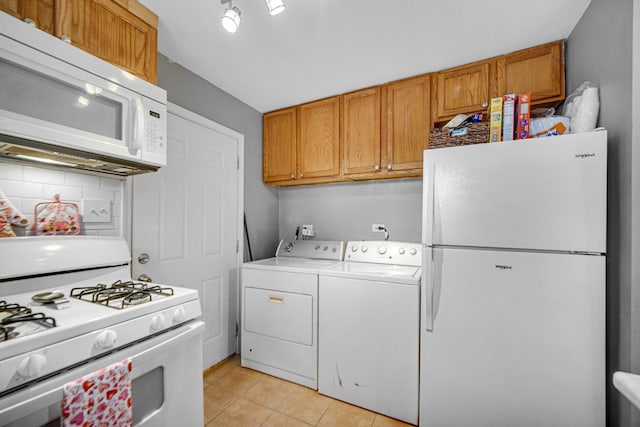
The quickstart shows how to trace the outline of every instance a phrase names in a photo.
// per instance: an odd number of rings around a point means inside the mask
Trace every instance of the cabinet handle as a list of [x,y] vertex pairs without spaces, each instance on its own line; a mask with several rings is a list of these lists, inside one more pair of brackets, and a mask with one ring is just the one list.
[[294,173],[293,175],[292,173],[290,176],[291,179],[294,179],[295,177]]
[[29,18],[25,18],[23,21],[27,24],[35,28],[37,28],[36,22],[33,19]]
[[304,173],[301,173],[300,176],[301,178],[304,177]]
[[379,165],[375,165],[374,168],[375,171],[377,171],[381,168],[380,167]]
[[71,39],[70,37],[66,35],[63,35],[59,38],[64,42],[70,44],[71,44]]
[[392,164],[388,164],[387,167],[388,170],[391,170],[392,168]]
[[488,106],[488,102],[484,102],[482,105],[483,108],[487,108]]
[[270,296],[269,295],[268,301],[272,303],[282,304],[283,303],[283,299],[282,297]]

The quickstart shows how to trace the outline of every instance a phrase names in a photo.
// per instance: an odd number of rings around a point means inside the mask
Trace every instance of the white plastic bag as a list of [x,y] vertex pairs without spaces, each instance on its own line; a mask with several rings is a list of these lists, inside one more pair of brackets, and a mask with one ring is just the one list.
[[597,120],[599,111],[599,105],[598,87],[591,82],[585,81],[565,100],[564,115],[570,118],[570,127],[571,133],[575,133],[588,132],[594,130],[597,124]]

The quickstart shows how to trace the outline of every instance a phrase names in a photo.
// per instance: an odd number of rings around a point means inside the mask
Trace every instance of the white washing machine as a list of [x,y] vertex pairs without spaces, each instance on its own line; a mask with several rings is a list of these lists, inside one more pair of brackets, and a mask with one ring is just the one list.
[[318,271],[340,264],[344,255],[344,241],[282,240],[277,248],[276,257],[243,264],[242,270],[241,343],[241,365],[312,388],[317,390],[318,332]]
[[318,391],[323,394],[415,425],[418,421],[419,403],[419,358],[420,288],[422,248],[421,244],[383,241],[356,241],[347,243],[344,263],[322,270],[319,279],[319,342]]

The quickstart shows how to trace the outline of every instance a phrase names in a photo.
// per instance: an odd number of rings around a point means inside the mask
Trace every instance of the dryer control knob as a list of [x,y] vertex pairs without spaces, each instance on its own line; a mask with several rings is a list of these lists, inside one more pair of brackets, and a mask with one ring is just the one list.
[[352,245],[351,250],[352,252],[356,252],[358,248],[357,245]]
[[18,374],[23,377],[34,377],[40,374],[46,364],[47,360],[45,356],[41,354],[32,354],[23,359],[20,363],[17,369]]
[[384,246],[380,246],[378,249],[378,253],[381,254],[381,255],[386,253],[387,252],[387,248]]
[[367,246],[362,246],[361,250],[362,250],[363,253],[368,251],[368,250]]
[[107,349],[112,347],[115,345],[117,338],[117,333],[112,330],[104,330],[97,335],[95,343],[96,347],[100,349]]
[[328,250],[328,246],[324,246],[323,251],[327,251]]
[[410,252],[411,255],[415,255],[417,254],[417,250],[415,248],[411,248],[409,252]]
[[173,318],[174,323],[181,323],[185,321],[187,316],[184,307],[179,307],[174,311]]
[[398,251],[400,255],[403,255],[405,253],[405,249],[403,248],[399,248]]
[[162,329],[164,325],[164,318],[162,314],[158,314],[152,317],[150,327],[152,332],[156,332],[162,330]]

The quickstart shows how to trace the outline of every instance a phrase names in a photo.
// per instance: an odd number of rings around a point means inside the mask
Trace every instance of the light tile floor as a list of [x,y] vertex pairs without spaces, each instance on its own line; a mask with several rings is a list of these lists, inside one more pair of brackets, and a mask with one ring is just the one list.
[[327,427],[394,427],[410,425],[322,395],[308,388],[240,366],[240,359],[237,355],[207,370],[204,375],[204,416],[206,427],[306,427],[310,426]]

